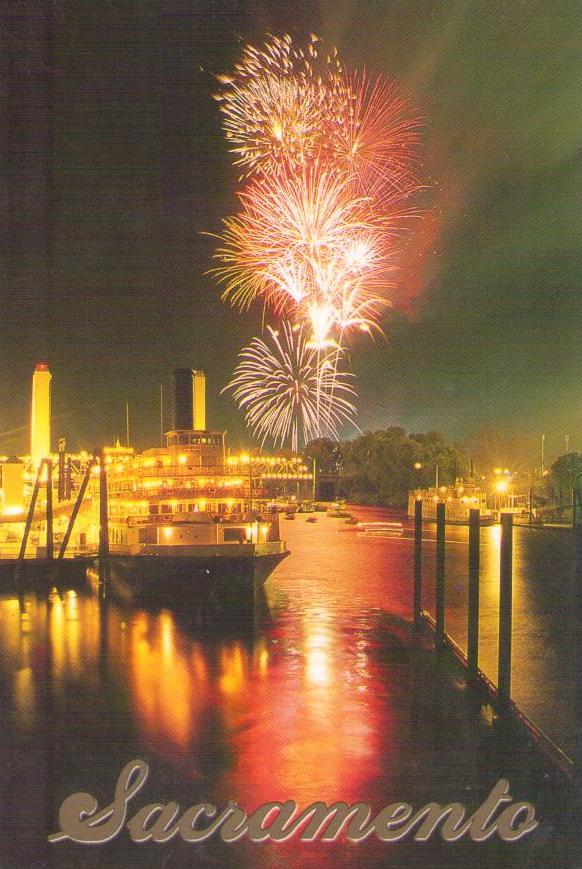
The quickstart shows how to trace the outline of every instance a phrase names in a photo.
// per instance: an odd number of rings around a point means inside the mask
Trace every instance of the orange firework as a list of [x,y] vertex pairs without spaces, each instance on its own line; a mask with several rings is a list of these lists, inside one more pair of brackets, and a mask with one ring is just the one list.
[[244,208],[238,216],[224,220],[225,228],[216,257],[222,263],[212,270],[225,285],[224,296],[245,309],[259,297],[278,314],[282,313],[313,323],[315,342],[328,341],[334,329],[343,332],[375,321],[381,310],[383,302],[381,291],[386,286],[388,224],[380,220],[365,197],[352,197],[340,178],[316,162],[310,169],[293,176],[279,176],[276,184],[265,178],[253,181],[240,196]]
[[420,119],[408,102],[398,95],[395,86],[381,77],[358,71],[345,74],[335,80],[335,98],[331,103],[334,109],[326,117],[324,143],[327,160],[339,171],[343,172],[357,195],[366,195],[376,201],[378,207],[387,208],[418,191],[420,186],[413,170],[419,136]]

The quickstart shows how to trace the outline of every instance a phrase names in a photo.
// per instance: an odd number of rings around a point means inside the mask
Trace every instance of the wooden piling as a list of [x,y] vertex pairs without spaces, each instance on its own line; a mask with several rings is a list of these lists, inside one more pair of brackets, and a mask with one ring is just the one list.
[[469,587],[468,610],[468,668],[469,676],[474,679],[478,675],[479,665],[479,588],[480,554],[479,550],[480,538],[480,509],[470,509],[469,514]]
[[512,644],[512,578],[513,534],[513,516],[509,513],[501,513],[500,575],[499,598],[499,640],[498,663],[498,690],[500,700],[505,704],[509,703],[511,696],[511,666]]
[[[576,674],[582,673],[582,632],[580,628],[582,621],[582,523],[577,523],[574,532],[575,564],[574,586],[575,604],[574,620],[575,656]],[[578,791],[579,803],[582,807],[582,678],[578,677],[576,681],[575,694],[575,719],[577,730],[575,734],[574,765],[575,779]]]
[[439,502],[436,509],[437,519],[436,556],[436,591],[435,610],[436,632],[436,643],[437,647],[443,646],[445,642],[445,503]]
[[52,480],[52,459],[48,458],[45,460],[46,468],[46,555],[47,559],[53,559],[54,551],[53,516],[53,503]]
[[72,460],[69,455],[66,460],[65,483],[65,490],[64,494],[65,500],[69,500],[71,498],[72,490],[72,477],[73,473],[72,466]]
[[58,444],[58,482],[57,495],[59,503],[65,499],[65,477],[66,457],[65,453],[66,443],[65,438],[60,438]]
[[414,585],[413,608],[413,618],[415,630],[419,630],[422,623],[422,517],[422,513],[423,505],[422,500],[418,499],[415,502],[414,527]]
[[106,458],[103,450],[100,456],[100,471],[99,475],[100,487],[100,511],[99,534],[99,580],[102,582],[107,580],[109,572],[109,539],[108,516],[108,500],[107,481]]

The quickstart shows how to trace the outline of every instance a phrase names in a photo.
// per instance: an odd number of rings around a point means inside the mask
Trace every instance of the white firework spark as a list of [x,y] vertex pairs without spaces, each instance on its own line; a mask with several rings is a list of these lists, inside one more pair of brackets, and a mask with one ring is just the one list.
[[322,351],[311,344],[303,326],[284,321],[279,330],[267,326],[267,338],[254,338],[249,346],[243,349],[233,379],[225,389],[232,390],[235,399],[245,414],[245,418],[254,435],[263,443],[270,438],[276,446],[289,443],[294,450],[313,439],[324,436],[337,438],[339,426],[353,421],[355,410],[352,400],[356,394],[351,382],[353,374],[338,370],[339,349]]

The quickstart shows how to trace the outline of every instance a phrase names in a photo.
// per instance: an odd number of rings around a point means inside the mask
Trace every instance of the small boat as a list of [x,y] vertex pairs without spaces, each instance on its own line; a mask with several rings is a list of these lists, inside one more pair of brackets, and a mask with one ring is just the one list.
[[295,512],[289,512],[285,514],[285,519],[288,520],[295,520]]
[[309,502],[303,502],[298,505],[297,512],[302,513],[315,513],[315,507]]
[[307,523],[315,523],[318,521],[317,517],[313,516],[309,516],[306,520]]
[[400,537],[403,533],[403,526],[402,522],[394,521],[363,521],[357,523],[360,531],[363,535],[368,536],[395,537]]

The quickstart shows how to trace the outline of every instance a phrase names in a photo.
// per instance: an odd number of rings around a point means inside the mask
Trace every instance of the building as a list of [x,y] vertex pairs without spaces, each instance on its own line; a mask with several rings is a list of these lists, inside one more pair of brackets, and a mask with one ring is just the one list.
[[[136,453],[132,447],[117,444],[103,448],[101,455],[106,465],[108,502],[109,539],[112,547],[126,545],[138,526],[189,521],[240,521],[245,516],[271,512],[279,494],[295,498],[309,496],[312,476],[297,455],[226,455],[225,431],[206,428],[205,387],[204,372],[191,369],[177,369],[174,375],[174,401],[173,428],[165,433],[166,445]],[[53,536],[57,547],[63,539],[85,476],[89,476],[67,553],[95,551],[99,543],[100,509],[100,466],[89,453],[67,454],[61,438],[57,463],[52,475],[53,496],[52,500]],[[33,379],[33,416],[31,422],[31,439],[34,443],[38,463],[47,456],[50,439],[50,372],[42,365],[36,367]],[[5,478],[10,480],[9,504],[14,508],[23,500],[23,481],[28,490],[28,503],[36,474],[20,465],[20,471],[6,465]],[[0,551],[13,556],[24,527],[24,517],[6,516],[0,523]],[[46,535],[46,495],[44,478],[41,485],[29,539],[30,555],[35,547],[41,547]]]
[[11,456],[0,463],[0,510],[3,515],[9,516],[22,514],[24,510],[24,465],[23,461],[15,456]]
[[50,392],[51,374],[46,363],[39,362],[36,366],[33,374],[32,383],[31,417],[30,426],[31,445],[30,452],[32,465],[34,470],[38,469],[42,459],[50,456],[51,435],[51,405]]

